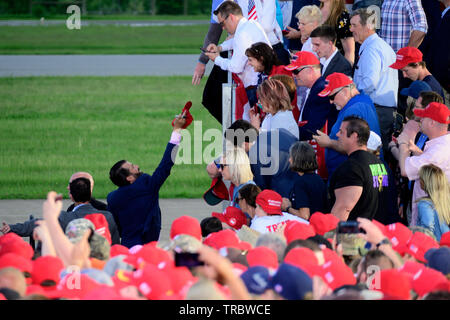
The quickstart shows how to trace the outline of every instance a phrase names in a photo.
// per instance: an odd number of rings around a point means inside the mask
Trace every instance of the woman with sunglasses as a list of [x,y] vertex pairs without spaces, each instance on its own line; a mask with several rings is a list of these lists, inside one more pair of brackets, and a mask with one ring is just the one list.
[[251,123],[255,128],[267,131],[279,129],[285,129],[298,139],[299,137],[298,125],[293,116],[292,109],[291,100],[285,86],[281,81],[268,78],[257,88],[257,95],[259,100],[258,105],[266,114],[261,124],[261,119],[260,114],[257,114],[254,110],[250,110]]
[[248,184],[255,184],[253,180],[253,174],[250,165],[250,161],[247,154],[243,148],[233,146],[228,143],[226,151],[220,162],[219,169],[223,180],[231,182],[232,196],[232,200],[230,205],[236,207],[240,209],[239,202],[237,199],[239,196],[239,190],[244,186]]

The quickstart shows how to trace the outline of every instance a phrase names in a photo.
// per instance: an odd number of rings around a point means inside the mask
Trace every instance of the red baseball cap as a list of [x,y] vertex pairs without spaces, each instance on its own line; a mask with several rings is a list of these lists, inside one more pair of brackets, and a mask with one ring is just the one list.
[[293,220],[286,222],[286,226],[284,230],[284,235],[288,244],[293,241],[299,239],[306,240],[307,238],[315,236],[316,234],[313,227],[310,225]]
[[424,256],[427,251],[432,248],[439,248],[439,244],[435,240],[429,236],[421,232],[415,232],[408,241],[405,246],[403,246],[398,249],[399,253],[403,255],[407,253],[413,256],[416,260],[427,263],[427,261]]
[[421,298],[426,294],[436,290],[442,290],[449,291],[449,286],[448,281],[446,276],[445,276],[440,272],[431,268],[425,267],[421,269],[412,276],[412,288]]
[[316,212],[311,215],[311,216],[309,220],[310,224],[314,229],[316,233],[323,236],[326,233],[336,228],[340,220],[335,216],[332,214],[325,214],[320,212]]
[[202,237],[201,227],[199,221],[195,218],[186,215],[178,218],[173,221],[171,226],[170,237],[172,240],[176,236],[180,234],[186,234],[194,237],[201,241]]
[[[185,105],[181,112],[181,113],[185,112],[186,121],[182,128],[185,129],[191,124],[193,120],[193,116],[191,115],[190,111],[189,111],[192,106],[192,102],[190,101],[188,101]],[[174,127],[174,124],[175,118],[172,122],[172,126]]]
[[295,54],[296,58],[296,59],[292,61],[289,65],[283,67],[287,70],[291,71],[295,70],[301,67],[306,66],[318,65],[321,63],[320,62],[316,56],[312,53],[307,51],[300,51]]
[[221,221],[227,224],[231,227],[237,230],[238,230],[244,225],[246,225],[247,221],[247,219],[243,211],[237,208],[232,206],[228,206],[225,211],[224,213],[214,212],[212,214],[213,217],[216,217]]
[[203,243],[204,244],[219,250],[224,247],[229,247],[236,248],[242,250],[247,250],[248,246],[243,244],[238,237],[234,231],[227,229],[228,230],[223,230],[209,234],[204,240]]
[[136,286],[140,292],[150,300],[166,299],[174,293],[173,291],[171,282],[167,273],[159,269],[155,265],[147,264],[143,269],[139,269],[133,272],[126,272],[122,273],[126,276],[121,276],[122,281],[128,282],[128,285]]
[[263,209],[268,215],[282,215],[281,205],[282,203],[282,199],[281,195],[276,192],[272,190],[266,189],[259,193],[256,198],[255,202]]
[[344,87],[354,82],[353,81],[353,80],[345,74],[336,72],[331,74],[326,77],[326,81],[327,83],[324,89],[319,93],[317,94],[321,97],[325,97],[329,95],[334,90],[339,88]]
[[6,242],[1,244],[0,249],[0,256],[1,256],[7,253],[14,253],[23,257],[26,259],[30,259],[34,256],[34,251],[32,247],[26,242],[21,238],[19,240],[15,240],[9,241]]
[[407,275],[395,269],[386,269],[381,271],[372,278],[372,282],[370,287],[372,290],[379,291],[393,299],[404,300],[411,300],[410,292],[411,288],[411,284],[409,279]]
[[276,252],[268,247],[261,246],[252,249],[248,251],[247,255],[247,259],[249,267],[260,266],[265,267],[269,269],[278,269],[278,258]]
[[132,265],[138,269],[145,265],[150,264],[156,266],[158,269],[162,269],[174,267],[174,262],[172,258],[167,251],[160,248],[158,248],[151,244],[145,244],[136,254],[130,255],[123,260],[123,261]]
[[423,56],[422,52],[418,49],[413,47],[405,47],[398,50],[395,63],[389,66],[394,69],[401,69],[408,65],[408,64],[413,63],[419,62],[423,60]]
[[346,265],[343,261],[337,260],[331,260],[326,262],[320,266],[322,274],[322,278],[327,285],[333,290],[345,285],[356,285],[356,279],[351,268]]
[[58,257],[50,256],[41,256],[33,261],[33,265],[32,278],[33,284],[40,285],[45,281],[48,280],[55,282],[55,286],[60,280],[60,273],[64,268],[64,264],[62,260]]
[[171,283],[174,293],[179,293],[185,290],[186,287],[191,285],[197,281],[197,278],[192,275],[192,274],[187,267],[176,267],[169,269],[165,270],[165,271],[168,276]]
[[15,253],[10,252],[3,254],[0,258],[0,269],[8,267],[11,267],[17,269],[22,272],[25,278],[28,285],[32,283],[31,274],[32,276],[33,265],[31,260],[27,259],[22,256]]
[[290,264],[302,269],[304,271],[311,277],[316,276],[321,276],[321,270],[319,266],[318,260],[315,254],[311,249],[304,247],[298,247],[290,250],[285,257],[283,261],[285,263]]
[[210,205],[216,205],[222,201],[223,200],[229,200],[229,193],[227,188],[225,184],[222,180],[220,176],[219,178],[214,178],[212,181],[210,188],[204,193],[203,197],[206,202]]
[[109,226],[108,222],[103,214],[99,213],[95,213],[84,216],[84,218],[89,220],[93,223],[95,227],[95,231],[107,239],[110,245],[112,244],[110,229],[109,231]]
[[392,224],[386,225],[383,231],[384,235],[389,238],[392,244],[393,249],[396,250],[396,249],[406,245],[409,240],[412,236],[413,234],[411,230],[407,227],[401,223],[396,223]]
[[447,232],[443,234],[442,235],[440,241],[440,246],[446,246],[450,247],[450,231],[448,232]]
[[110,258],[112,258],[118,255],[127,255],[129,254],[129,250],[128,248],[124,246],[119,244],[114,244],[116,245],[112,245],[110,249]]
[[445,124],[449,124],[450,122],[449,118],[450,116],[450,111],[448,107],[444,104],[436,102],[432,102],[424,109],[418,109],[416,108],[413,110],[415,115],[419,117],[426,118],[424,117],[430,118],[440,123]]

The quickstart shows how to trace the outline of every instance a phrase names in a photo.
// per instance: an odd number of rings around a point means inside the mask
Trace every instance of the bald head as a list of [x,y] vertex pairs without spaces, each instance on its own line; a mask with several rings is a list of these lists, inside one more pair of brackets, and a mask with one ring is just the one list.
[[[76,172],[71,176],[69,180],[69,184],[74,180],[80,178],[85,178],[89,180],[90,182],[91,188],[91,192],[92,194],[94,183],[94,181],[92,175],[86,172]],[[69,190],[69,185],[68,188]]]

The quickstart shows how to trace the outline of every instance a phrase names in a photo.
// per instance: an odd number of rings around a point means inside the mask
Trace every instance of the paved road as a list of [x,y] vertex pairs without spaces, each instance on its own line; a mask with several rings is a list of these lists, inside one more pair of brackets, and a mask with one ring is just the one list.
[[[193,216],[200,221],[204,218],[210,216],[212,212],[222,212],[222,203],[215,206],[210,206],[202,199],[160,199],[160,206],[162,214],[162,228],[160,238],[161,241],[169,241],[170,227],[173,221],[177,218],[183,215]],[[4,221],[9,224],[18,223],[28,220],[31,213],[37,218],[42,216],[42,205],[44,200],[0,200],[0,223]],[[63,208],[67,208],[72,203],[68,200],[63,200]]]
[[[182,55],[166,54],[164,55],[0,55],[0,77],[45,76],[159,76],[192,75],[198,59],[198,55]],[[208,76],[213,65],[210,61],[205,71]]]

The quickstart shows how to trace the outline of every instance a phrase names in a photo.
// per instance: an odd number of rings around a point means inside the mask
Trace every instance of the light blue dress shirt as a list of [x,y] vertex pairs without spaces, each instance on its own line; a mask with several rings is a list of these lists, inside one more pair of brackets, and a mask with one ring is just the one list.
[[374,104],[389,107],[397,107],[397,94],[399,83],[398,74],[398,70],[388,67],[396,61],[396,54],[390,46],[375,33],[367,38],[362,44],[359,51],[360,57],[354,75],[354,81],[359,91],[364,91],[372,100]]

